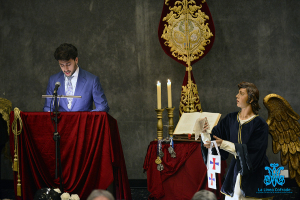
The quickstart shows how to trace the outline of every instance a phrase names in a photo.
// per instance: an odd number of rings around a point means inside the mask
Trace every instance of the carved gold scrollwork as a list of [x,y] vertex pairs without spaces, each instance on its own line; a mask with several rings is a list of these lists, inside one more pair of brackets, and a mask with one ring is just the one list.
[[10,113],[12,109],[12,104],[9,100],[2,98],[0,98],[0,113],[2,114],[2,118],[7,122],[7,131],[9,135],[9,129]]
[[179,111],[181,116],[183,113],[194,112],[202,111],[199,97],[197,87],[197,85],[193,83],[192,79],[191,82],[185,86],[182,86],[181,98]]
[[[213,35],[207,22],[209,20],[209,16],[204,12],[202,12],[202,5],[206,0],[202,0],[202,4],[196,6],[196,1],[192,0],[178,0],[171,6],[169,6],[169,11],[162,20],[165,22],[163,31],[161,38],[165,40],[164,45],[168,46],[173,57],[186,63],[188,74],[188,83],[186,86],[182,86],[180,109],[180,115],[184,112],[196,112],[202,111],[196,84],[191,80],[191,72],[192,70],[191,63],[197,60],[204,55],[205,48],[211,41],[210,39]],[[170,0],[165,0],[165,5],[169,5]]]
[[[195,5],[195,1],[191,0],[184,0],[180,1],[176,1],[173,7],[169,7],[170,12],[162,19],[168,23],[168,26],[166,24],[161,37],[166,40],[164,44],[171,48],[172,55],[178,59],[183,61],[190,65],[191,62],[200,58],[204,54],[205,46],[210,43],[210,39],[213,35],[210,30],[207,23],[204,22],[209,19],[208,15],[201,11],[202,5],[199,6]],[[168,5],[168,0],[165,0],[165,4]]]

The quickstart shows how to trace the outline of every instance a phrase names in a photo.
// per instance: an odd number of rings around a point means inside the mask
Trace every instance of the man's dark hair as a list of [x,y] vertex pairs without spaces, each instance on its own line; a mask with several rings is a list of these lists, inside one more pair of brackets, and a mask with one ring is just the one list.
[[78,55],[77,48],[71,44],[63,43],[65,44],[61,44],[56,50],[55,49],[54,56],[57,61],[59,60],[62,60],[67,61],[71,59],[75,60]]
[[[238,84],[238,87],[239,89],[244,88],[247,90],[248,98],[247,104],[248,103],[250,103],[253,111],[255,115],[256,114],[257,115],[260,108],[258,101],[259,99],[259,91],[256,86],[252,83],[246,82],[242,82]],[[252,99],[252,103],[251,101]]]

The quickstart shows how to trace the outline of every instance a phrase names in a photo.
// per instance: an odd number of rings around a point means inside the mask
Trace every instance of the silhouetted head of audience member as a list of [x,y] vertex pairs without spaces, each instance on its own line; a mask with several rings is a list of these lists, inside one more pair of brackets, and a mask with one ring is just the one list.
[[35,193],[34,200],[58,200],[62,199],[60,197],[61,194],[58,193],[52,189],[48,188],[43,188],[39,190]]
[[112,194],[108,191],[106,190],[96,189],[95,191],[94,189],[88,197],[87,200],[115,200],[115,199]]
[[201,190],[197,192],[196,192],[191,200],[217,200],[216,196],[213,192],[205,190]]

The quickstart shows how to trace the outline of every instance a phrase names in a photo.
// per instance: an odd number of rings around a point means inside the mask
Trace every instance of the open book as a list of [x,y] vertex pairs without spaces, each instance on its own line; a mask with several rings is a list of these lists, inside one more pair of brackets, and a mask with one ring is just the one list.
[[[209,127],[206,132],[209,133],[211,133],[211,131],[215,125],[217,125],[218,122],[221,116],[221,114],[219,113],[201,112],[203,113],[197,112],[193,112],[195,113],[183,113],[179,121],[173,134],[175,135],[186,134],[194,134],[195,132],[195,126],[196,122],[199,123],[201,123],[199,120],[200,119],[207,118],[207,119],[209,126]],[[206,121],[202,120],[202,128],[203,128],[205,122]]]

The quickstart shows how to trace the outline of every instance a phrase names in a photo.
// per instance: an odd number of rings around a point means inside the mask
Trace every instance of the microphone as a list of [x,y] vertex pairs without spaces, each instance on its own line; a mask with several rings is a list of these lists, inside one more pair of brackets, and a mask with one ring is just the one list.
[[61,84],[59,83],[61,82],[57,82],[56,81],[54,90],[53,95],[57,95],[57,91]]

